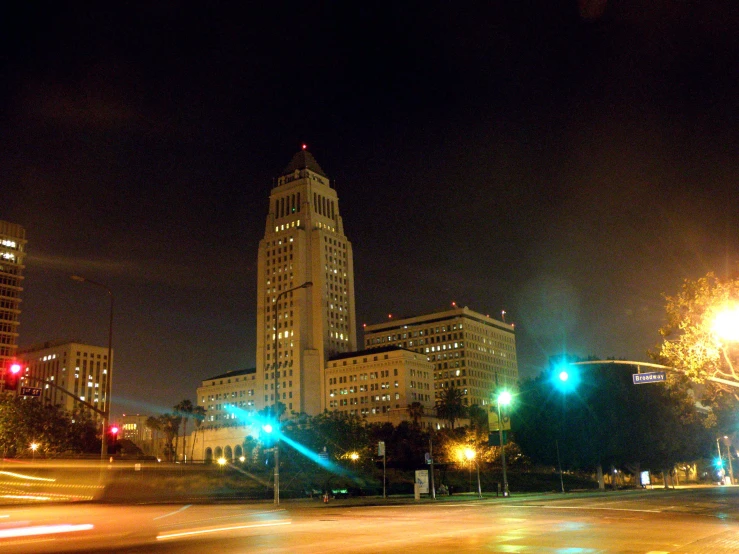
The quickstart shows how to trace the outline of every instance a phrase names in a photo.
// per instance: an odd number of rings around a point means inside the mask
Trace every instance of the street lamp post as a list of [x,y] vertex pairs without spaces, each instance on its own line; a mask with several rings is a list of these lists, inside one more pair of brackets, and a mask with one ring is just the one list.
[[720,467],[721,478],[723,479],[724,475],[723,474],[723,463],[720,446],[720,438],[718,437],[717,436],[716,440],[718,455],[718,463]]
[[472,492],[471,477],[471,465],[473,461],[476,467],[477,475],[477,487],[478,497],[482,499],[481,488],[480,473],[479,468],[479,464],[476,458],[476,451],[469,447],[465,449],[464,454],[470,464],[469,468],[470,478],[470,492]]
[[[311,287],[313,283],[308,281],[298,286],[284,291],[277,294],[274,301],[273,311],[274,315],[274,333],[273,364],[274,392],[273,417],[279,434],[279,421],[280,417],[278,407],[279,394],[278,390],[279,384],[278,361],[277,362],[278,348],[278,311],[277,307],[281,298],[291,292],[300,289]],[[279,436],[276,436],[273,448],[274,452],[274,504],[279,506],[280,500],[279,463]]]
[[503,438],[503,423],[501,415],[501,404],[505,405],[509,405],[511,401],[511,394],[507,391],[503,391],[498,395],[497,400],[498,424],[499,437],[501,448],[502,475],[503,477],[503,496],[505,497],[509,496],[509,491],[506,470],[505,445]]
[[102,430],[101,451],[101,461],[105,461],[108,453],[107,446],[107,428],[109,423],[111,410],[112,368],[112,348],[113,326],[114,300],[113,294],[111,290],[107,285],[77,275],[73,275],[69,277],[75,281],[88,283],[101,288],[107,292],[110,298],[110,308],[108,338],[107,373],[107,378],[105,379],[104,394],[104,404]]
[[734,478],[732,461],[731,456],[731,442],[728,436],[723,436],[727,451],[727,456],[729,468],[729,475],[730,483],[728,483],[733,485]]

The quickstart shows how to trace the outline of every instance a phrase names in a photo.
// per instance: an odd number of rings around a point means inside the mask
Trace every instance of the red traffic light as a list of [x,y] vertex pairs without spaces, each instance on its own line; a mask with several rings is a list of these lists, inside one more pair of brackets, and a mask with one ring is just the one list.
[[119,430],[120,429],[116,426],[111,426],[109,429],[110,434],[114,435],[114,436],[118,434]]
[[1,390],[10,391],[16,391],[21,379],[21,365],[16,362],[12,362],[6,369],[0,373],[3,380],[2,386],[0,388]]

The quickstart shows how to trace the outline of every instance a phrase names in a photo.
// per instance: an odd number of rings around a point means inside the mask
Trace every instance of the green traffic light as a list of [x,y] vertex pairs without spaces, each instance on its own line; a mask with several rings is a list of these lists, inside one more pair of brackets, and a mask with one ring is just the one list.
[[577,389],[580,383],[580,375],[577,369],[570,365],[565,366],[567,367],[560,366],[554,373],[551,378],[551,382],[553,386],[563,393],[567,393],[572,392]]

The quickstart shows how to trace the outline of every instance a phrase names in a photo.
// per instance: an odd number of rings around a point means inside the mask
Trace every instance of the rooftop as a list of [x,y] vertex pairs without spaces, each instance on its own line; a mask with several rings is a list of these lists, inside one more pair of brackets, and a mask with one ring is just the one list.
[[324,177],[329,178],[322,169],[311,153],[304,149],[302,149],[295,154],[288,165],[283,170],[280,175],[288,175],[293,173],[297,170],[305,169],[309,169],[314,172],[319,174]]
[[338,360],[370,355],[376,355],[379,353],[386,353],[398,351],[404,351],[415,354],[419,354],[417,352],[408,349],[393,345],[376,348],[338,354],[329,358],[328,361],[334,361]]
[[234,370],[221,374],[211,377],[205,379],[202,381],[209,381],[219,379],[235,377],[244,375],[255,374],[256,372],[256,368],[247,368],[249,369]]

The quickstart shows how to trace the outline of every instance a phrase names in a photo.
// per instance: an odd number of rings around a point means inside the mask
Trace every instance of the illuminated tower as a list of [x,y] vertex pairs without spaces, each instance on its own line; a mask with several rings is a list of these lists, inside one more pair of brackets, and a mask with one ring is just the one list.
[[[327,359],[333,355],[356,350],[356,330],[352,247],[344,232],[342,219],[339,214],[338,197],[328,178],[311,154],[303,147],[293,158],[277,179],[276,185],[271,191],[264,238],[260,242],[258,254],[257,327],[257,360],[258,406],[265,407],[274,404],[276,393],[288,412],[303,412],[313,415],[322,412],[325,395],[323,375]],[[276,361],[278,374],[278,388],[275,392],[274,367]],[[308,282],[313,284],[307,288],[296,288]]]
[[21,298],[26,240],[25,235],[25,230],[22,226],[4,221],[0,221],[0,381],[16,354],[18,339],[18,329],[21,310],[20,306]]

